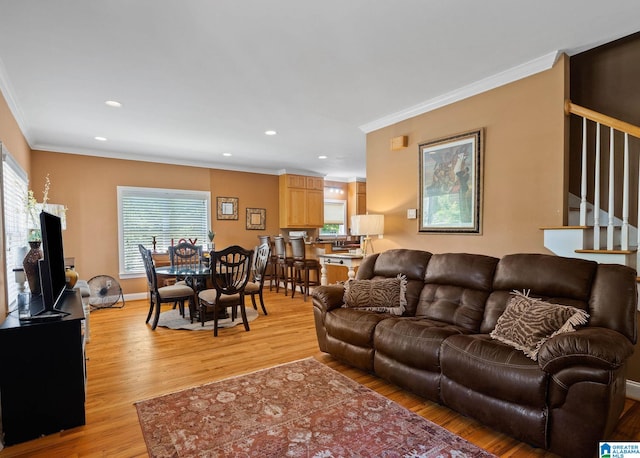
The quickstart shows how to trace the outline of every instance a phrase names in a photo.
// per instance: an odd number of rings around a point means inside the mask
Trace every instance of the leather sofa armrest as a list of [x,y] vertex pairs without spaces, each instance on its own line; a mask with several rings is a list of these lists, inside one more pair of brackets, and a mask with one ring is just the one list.
[[611,370],[619,368],[633,352],[634,348],[630,341],[623,335],[611,329],[599,327],[588,327],[557,335],[543,344],[538,354],[538,362],[541,369],[548,373],[554,374],[564,369],[577,366]]
[[340,307],[344,304],[344,286],[340,285],[327,285],[325,286],[316,287],[313,292],[313,305],[324,313]]

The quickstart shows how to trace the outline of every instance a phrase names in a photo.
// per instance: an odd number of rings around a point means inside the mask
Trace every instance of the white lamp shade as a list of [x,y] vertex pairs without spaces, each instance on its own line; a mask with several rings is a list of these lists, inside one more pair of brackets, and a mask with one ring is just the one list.
[[369,214],[365,215],[354,215],[351,219],[351,235],[363,235],[367,236],[372,235],[380,235],[384,234],[384,215],[372,215]]

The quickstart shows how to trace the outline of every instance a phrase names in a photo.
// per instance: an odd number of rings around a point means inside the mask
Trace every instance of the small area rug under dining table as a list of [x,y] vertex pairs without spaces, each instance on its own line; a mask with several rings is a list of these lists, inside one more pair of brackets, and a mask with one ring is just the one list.
[[390,457],[490,457],[494,456],[312,358],[289,363],[135,403],[150,457]]

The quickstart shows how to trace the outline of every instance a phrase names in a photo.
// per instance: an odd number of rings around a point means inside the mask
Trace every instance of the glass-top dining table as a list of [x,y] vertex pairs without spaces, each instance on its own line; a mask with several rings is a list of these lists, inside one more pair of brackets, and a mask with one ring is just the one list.
[[174,277],[177,279],[185,278],[187,285],[192,287],[194,294],[192,301],[190,301],[190,309],[189,311],[191,316],[198,311],[198,295],[199,291],[206,289],[207,281],[211,274],[211,270],[209,266],[205,266],[203,263],[199,265],[181,266],[163,266],[155,268],[156,274],[159,275]]
[[168,266],[156,267],[156,273],[159,275],[173,276],[180,277],[205,278],[210,277],[211,271],[210,266],[201,265],[187,266]]

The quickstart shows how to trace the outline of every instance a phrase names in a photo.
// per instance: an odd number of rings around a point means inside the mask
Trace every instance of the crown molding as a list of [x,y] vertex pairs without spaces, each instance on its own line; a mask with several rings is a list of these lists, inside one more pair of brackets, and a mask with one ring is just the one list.
[[57,146],[42,144],[38,144],[32,147],[32,151],[40,151],[64,154],[88,156],[103,158],[155,163],[193,167],[201,168],[264,174],[267,175],[280,175],[277,170],[256,167],[238,166],[210,161],[192,161],[177,157],[173,158],[171,157],[130,153],[106,152],[103,150],[94,150],[79,148],[73,150],[63,149]]
[[365,134],[434,110],[470,97],[552,68],[562,53],[561,51],[554,51],[538,58],[475,82],[455,90],[389,115],[360,126],[360,128]]

